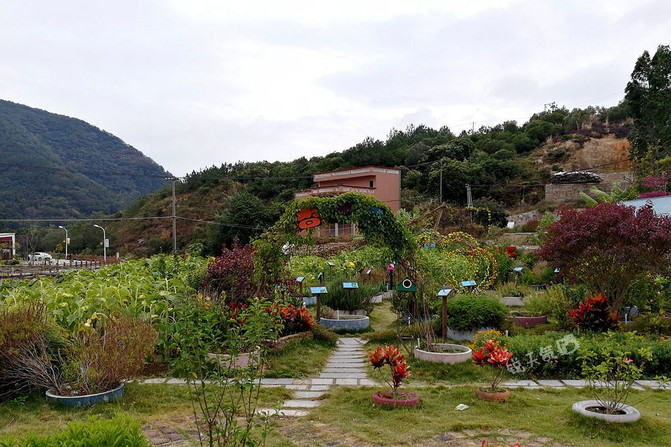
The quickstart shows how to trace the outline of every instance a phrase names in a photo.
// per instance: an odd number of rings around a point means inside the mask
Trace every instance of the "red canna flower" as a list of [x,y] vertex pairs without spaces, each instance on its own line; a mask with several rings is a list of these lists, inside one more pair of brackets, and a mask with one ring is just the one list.
[[376,350],[367,354],[372,364],[373,368],[377,369],[383,367],[386,362],[387,358],[386,353],[382,348],[383,347],[378,346]]

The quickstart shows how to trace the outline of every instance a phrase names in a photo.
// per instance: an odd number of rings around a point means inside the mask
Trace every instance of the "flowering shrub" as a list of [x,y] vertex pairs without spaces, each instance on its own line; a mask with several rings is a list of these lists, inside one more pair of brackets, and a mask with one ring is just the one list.
[[253,280],[254,276],[254,259],[255,249],[250,245],[238,245],[236,240],[230,249],[223,247],[221,256],[210,259],[207,268],[207,274],[203,281],[203,287],[213,298],[219,298],[224,292],[227,302],[246,301],[256,294],[257,287]]
[[486,341],[484,346],[477,350],[473,350],[473,361],[475,365],[483,367],[489,366],[490,376],[490,382],[489,391],[496,392],[503,377],[506,366],[513,356],[498,340],[491,339]]
[[[583,375],[589,381],[591,393],[608,414],[614,414],[621,410],[627,399],[633,382],[642,376],[642,367],[632,359],[632,352],[627,352],[614,348],[609,348],[599,364],[596,353],[588,351],[582,357]],[[637,356],[643,359],[641,363],[652,359],[652,352],[648,349],[643,348],[636,352]]]
[[605,331],[615,327],[619,324],[619,318],[616,312],[611,310],[606,296],[600,293],[597,293],[588,297],[576,307],[578,308],[568,310],[570,317],[580,329],[592,331],[596,332]]
[[400,354],[399,350],[392,345],[383,348],[378,346],[376,350],[367,354],[374,369],[380,369],[386,364],[390,366],[392,383],[387,382],[391,387],[392,393],[396,393],[400,385],[402,380],[410,376],[409,368],[404,360],[404,356]]
[[275,316],[279,316],[284,327],[279,335],[283,336],[310,330],[314,324],[313,321],[312,316],[305,307],[297,307],[291,304],[281,305],[278,303],[274,303],[266,309],[267,312]]

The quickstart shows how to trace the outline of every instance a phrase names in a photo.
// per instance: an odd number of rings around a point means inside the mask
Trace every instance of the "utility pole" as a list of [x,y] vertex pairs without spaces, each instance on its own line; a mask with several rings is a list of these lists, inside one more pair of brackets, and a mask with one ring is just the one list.
[[177,178],[171,178],[172,184],[172,225],[173,247],[173,255],[176,256],[177,254],[177,246],[176,223],[176,202],[175,185]]
[[440,188],[439,186],[440,205],[444,204],[443,203],[443,158],[441,158],[440,163]]

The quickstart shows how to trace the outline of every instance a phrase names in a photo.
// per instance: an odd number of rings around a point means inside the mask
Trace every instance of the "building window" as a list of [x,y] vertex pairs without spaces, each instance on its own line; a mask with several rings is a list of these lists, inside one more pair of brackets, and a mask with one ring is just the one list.
[[371,180],[369,182],[369,187],[372,188],[374,187],[374,182],[375,181]]

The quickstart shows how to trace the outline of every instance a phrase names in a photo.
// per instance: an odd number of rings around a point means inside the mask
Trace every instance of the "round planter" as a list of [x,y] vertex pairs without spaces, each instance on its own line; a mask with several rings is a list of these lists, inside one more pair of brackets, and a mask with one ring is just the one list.
[[272,350],[276,352],[280,350],[288,344],[294,341],[299,340],[306,340],[314,338],[314,333],[309,330],[307,331],[301,332],[281,337],[276,340],[272,341]]
[[416,406],[419,402],[419,396],[415,393],[404,391],[398,391],[394,394],[391,390],[376,391],[372,396],[372,401],[374,405],[385,406],[405,406],[409,407]]
[[46,398],[47,402],[57,403],[73,407],[88,407],[98,403],[116,400],[122,397],[125,391],[125,385],[123,382],[119,387],[100,393],[87,395],[69,396],[62,396],[55,394],[54,390],[50,390],[46,391]]
[[596,408],[603,408],[597,400],[585,400],[574,403],[572,407],[573,411],[584,416],[603,420],[608,422],[619,423],[625,423],[634,422],[640,419],[641,415],[637,409],[629,405],[622,404],[620,410],[620,414],[608,414],[590,410]]
[[539,325],[547,323],[547,315],[543,315],[539,316],[515,316],[514,321],[515,325],[520,326],[526,328],[532,328]]
[[358,331],[367,329],[370,324],[369,316],[341,315],[338,319],[320,318],[320,325],[328,329],[335,331]]
[[475,393],[481,399],[486,401],[499,402],[504,402],[510,396],[510,392],[507,390],[499,390],[494,392],[488,391],[490,390],[477,389]]
[[[472,357],[472,350],[466,346],[454,344],[442,343],[437,343],[432,346],[436,351],[427,351],[416,347],[414,350],[414,355],[416,359],[433,363],[454,364],[471,361]],[[457,351],[455,352],[448,352],[450,351]]]
[[447,334],[447,338],[458,341],[472,341],[476,333],[480,331],[490,330],[493,328],[481,328],[470,330],[462,331],[464,330],[454,330],[448,327]]

